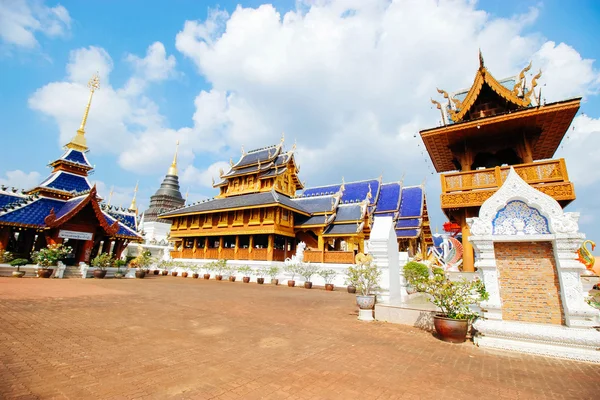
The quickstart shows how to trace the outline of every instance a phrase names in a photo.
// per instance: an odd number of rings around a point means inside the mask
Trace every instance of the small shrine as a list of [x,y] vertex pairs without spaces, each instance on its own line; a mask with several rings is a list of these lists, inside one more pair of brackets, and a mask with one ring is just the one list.
[[101,203],[102,199],[98,196],[96,188],[89,183],[88,176],[94,169],[87,157],[88,149],[85,136],[85,127],[93,95],[99,87],[99,78],[95,76],[89,81],[90,94],[81,125],[75,136],[65,147],[65,152],[50,164],[52,171],[49,176],[33,188],[28,190],[9,189],[4,186],[0,188],[0,248],[15,254],[22,258],[30,258],[31,253],[45,247],[50,244],[66,243],[73,248],[72,258],[67,263],[87,262],[100,253],[112,253],[117,259],[130,241],[140,241],[141,237],[137,232],[137,221],[134,211]]
[[587,304],[588,293],[599,279],[578,258],[577,253],[585,239],[578,226],[579,213],[563,212],[561,205],[551,196],[531,186],[519,176],[515,169],[511,168],[505,181],[499,190],[483,203],[477,216],[467,220],[471,234],[470,239],[477,255],[475,264],[489,293],[489,300],[480,303],[484,317],[475,321],[474,328],[478,331],[474,342],[482,347],[500,348],[587,361],[600,362],[600,332],[595,329],[600,323],[600,311]]

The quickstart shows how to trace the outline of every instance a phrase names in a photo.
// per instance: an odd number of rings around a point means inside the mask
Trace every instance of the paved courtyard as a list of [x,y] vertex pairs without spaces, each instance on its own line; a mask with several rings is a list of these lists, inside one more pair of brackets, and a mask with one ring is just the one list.
[[139,399],[227,399],[244,398],[292,399],[363,398],[374,399],[415,398],[600,398],[600,366],[590,364],[479,349],[468,343],[460,345],[447,344],[418,329],[392,324],[359,322],[353,296],[342,291],[307,290],[303,288],[197,280],[191,278],[152,276],[143,280],[52,280],[0,278],[0,398]]

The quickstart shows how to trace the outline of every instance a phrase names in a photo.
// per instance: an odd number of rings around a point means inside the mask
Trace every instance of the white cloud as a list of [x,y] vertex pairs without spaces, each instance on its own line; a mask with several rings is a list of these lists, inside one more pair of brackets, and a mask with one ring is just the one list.
[[70,31],[71,20],[70,16],[66,8],[61,5],[57,5],[54,7],[48,7],[40,0],[0,0],[0,37],[5,44],[25,48],[35,48],[39,44],[36,38],[38,32],[50,37],[64,36]]
[[4,185],[9,187],[13,187],[26,190],[32,188],[41,182],[41,175],[35,171],[27,173],[23,171],[19,170],[15,170],[11,171],[7,171],[4,177],[0,177],[0,185]]
[[598,167],[598,160],[600,160],[600,118],[592,118],[586,115],[580,115],[575,118],[571,127],[568,131],[556,156],[565,158],[569,173],[569,177],[577,186],[575,187],[594,186],[600,181],[600,170]]
[[[55,119],[60,129],[60,144],[67,143],[74,135],[80,124],[89,94],[86,84],[94,72],[99,71],[101,89],[94,94],[86,128],[86,135],[89,147],[100,153],[114,153],[118,154],[135,143],[141,132],[152,132],[151,136],[165,133],[165,122],[155,103],[146,97],[142,90],[128,90],[128,84],[123,88],[114,88],[111,84],[109,78],[114,66],[112,58],[103,48],[91,46],[72,51],[66,69],[67,75],[64,81],[50,83],[39,89],[29,98],[29,106]],[[167,79],[167,75],[173,73],[174,63],[173,56],[165,57],[163,45],[157,42],[149,46],[146,58],[135,58],[136,71],[129,81],[138,80],[140,89],[145,88],[148,81]],[[126,163],[122,166],[135,170],[137,166]],[[165,60],[167,67],[161,66],[160,58]]]
[[164,45],[160,42],[156,42],[149,46],[145,57],[141,58],[133,54],[128,54],[126,60],[133,66],[135,73],[129,80],[125,86],[124,91],[130,94],[138,94],[144,90],[147,83],[162,81],[176,76],[176,58],[172,55],[167,56]]
[[180,175],[182,186],[189,186],[196,187],[201,186],[207,188],[212,188],[213,182],[213,178],[219,182],[220,170],[227,171],[231,165],[226,162],[220,161],[209,165],[206,169],[200,170],[191,164],[187,166]]

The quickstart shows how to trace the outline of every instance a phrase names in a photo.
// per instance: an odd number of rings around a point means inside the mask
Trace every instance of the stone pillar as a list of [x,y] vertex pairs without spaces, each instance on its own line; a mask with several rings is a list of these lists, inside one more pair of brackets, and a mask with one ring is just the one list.
[[269,236],[268,234],[268,238],[267,257],[267,261],[273,261],[274,251],[274,234],[270,234]]
[[0,250],[5,250],[7,249],[10,237],[10,227],[1,227],[0,230]]
[[469,240],[469,238],[471,235],[469,226],[466,221],[467,213],[465,209],[460,221],[462,233],[463,259],[463,272],[474,272],[474,252],[472,244]]

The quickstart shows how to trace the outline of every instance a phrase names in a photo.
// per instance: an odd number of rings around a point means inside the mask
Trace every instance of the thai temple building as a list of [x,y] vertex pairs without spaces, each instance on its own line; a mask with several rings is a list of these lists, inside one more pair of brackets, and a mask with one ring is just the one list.
[[[171,221],[158,218],[159,214],[183,207],[185,204],[185,200],[181,194],[180,189],[177,166],[177,149],[168,171],[159,188],[150,199],[150,203],[148,209],[143,212],[138,226],[139,232],[144,236],[144,241],[141,245],[142,248],[151,252],[152,256],[158,258],[168,258],[173,247],[169,241]],[[130,255],[137,255],[138,245],[128,247],[128,251]],[[137,208],[134,201],[130,208],[137,212]]]
[[395,223],[399,249],[414,254],[418,252],[425,254],[427,247],[432,241],[423,186],[406,187],[400,182],[383,183],[382,178],[353,182],[342,182],[338,184],[308,188],[301,182],[295,156],[295,144],[290,151],[284,150],[284,137],[279,144],[247,152],[242,149],[242,155],[236,164],[231,161],[229,172],[220,171],[220,180],[213,185],[220,192],[215,198],[160,214],[159,219],[172,222],[170,238],[176,245],[171,257],[179,259],[213,259],[275,261],[283,261],[294,254],[298,243],[305,242],[304,261],[343,264],[353,263],[356,252],[365,252],[365,242],[368,238],[373,220],[379,216],[393,216]]
[[452,93],[437,89],[447,101],[443,104],[431,99],[441,112],[443,126],[424,130],[420,134],[437,172],[441,172],[441,207],[451,223],[456,225],[462,232],[463,258],[463,271],[474,271],[474,256],[467,219],[478,215],[481,205],[497,191],[506,179],[511,167],[529,184],[558,201],[563,208],[576,198],[573,185],[569,180],[565,160],[552,158],[579,108],[581,98],[575,98],[542,105],[540,92],[535,90],[541,71],[532,77],[531,82],[527,82],[526,73],[531,69],[531,64],[524,68],[518,76],[496,80],[488,70],[480,53],[480,63],[472,87]]
[[65,147],[65,152],[48,166],[53,169],[49,176],[33,188],[22,191],[2,187],[0,191],[0,248],[24,258],[29,258],[31,253],[50,244],[64,243],[73,248],[72,258],[68,262],[72,263],[87,262],[101,252],[105,253],[109,252],[118,258],[129,242],[142,240],[137,231],[137,220],[134,212],[101,203],[102,199],[97,195],[96,187],[89,184],[88,175],[94,169],[87,157],[88,149],[85,136],[85,127],[93,94],[99,87],[99,77],[95,76],[89,81],[90,95],[81,125],[75,136]]

